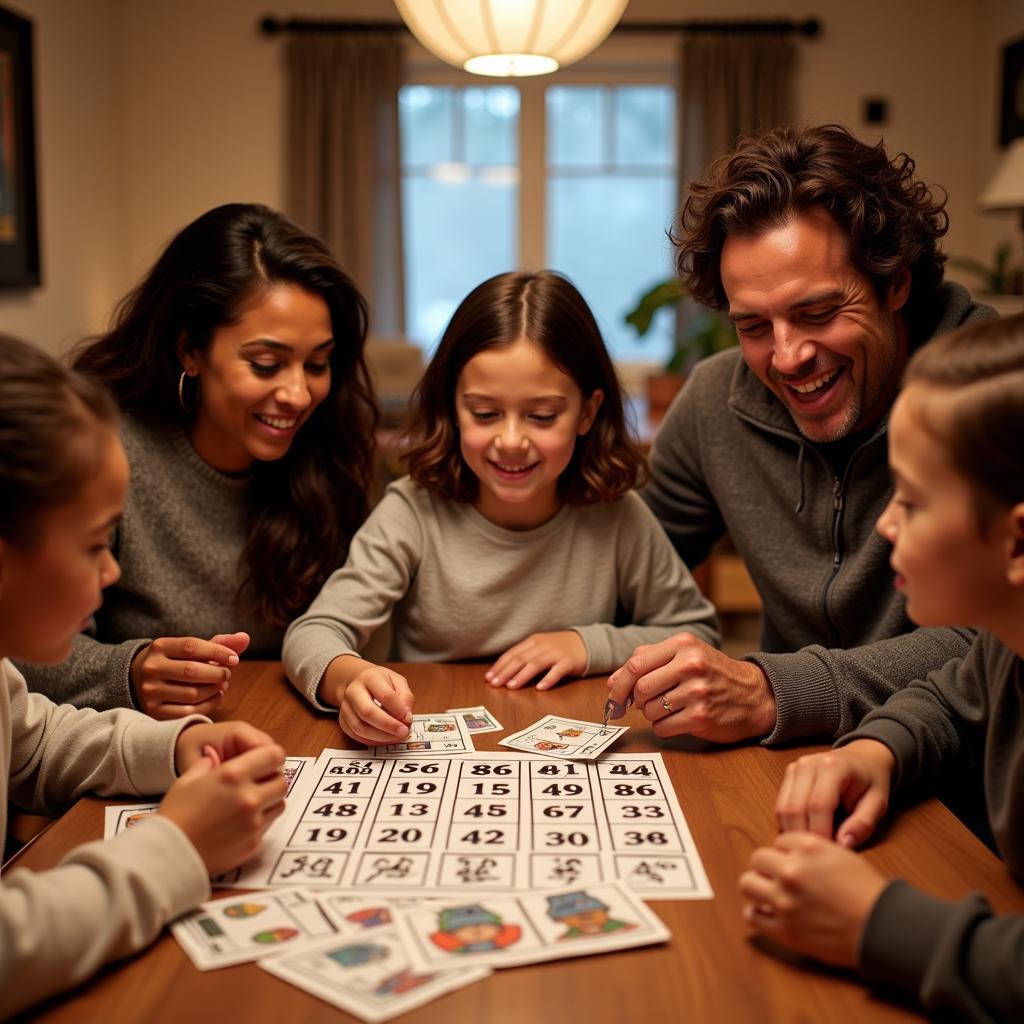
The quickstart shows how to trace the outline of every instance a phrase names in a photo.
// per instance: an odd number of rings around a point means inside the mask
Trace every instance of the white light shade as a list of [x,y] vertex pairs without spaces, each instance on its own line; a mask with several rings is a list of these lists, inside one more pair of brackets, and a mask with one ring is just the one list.
[[549,73],[584,57],[604,40],[618,21],[629,0],[395,0],[399,12],[412,33],[423,46],[446,62],[476,74],[515,77]]
[[1002,157],[994,175],[978,200],[980,209],[992,211],[1024,209],[1024,136],[1014,140]]

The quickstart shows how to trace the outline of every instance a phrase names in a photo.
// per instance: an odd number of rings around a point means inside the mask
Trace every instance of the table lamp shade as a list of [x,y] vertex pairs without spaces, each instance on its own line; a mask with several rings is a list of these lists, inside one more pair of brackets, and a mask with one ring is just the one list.
[[1012,141],[1003,156],[995,172],[978,200],[978,205],[982,210],[991,211],[1024,209],[1024,137],[1018,137]]
[[423,46],[448,63],[480,75],[518,77],[549,73],[584,57],[604,40],[620,18],[628,0],[395,0],[399,12],[412,33]]

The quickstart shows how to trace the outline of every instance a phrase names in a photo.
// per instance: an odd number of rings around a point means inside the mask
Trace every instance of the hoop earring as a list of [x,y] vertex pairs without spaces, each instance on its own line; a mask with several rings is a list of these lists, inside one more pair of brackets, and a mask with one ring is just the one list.
[[[185,371],[183,371],[180,376],[178,384],[178,399],[181,409],[187,414],[191,414],[195,409],[198,404],[199,392],[199,380],[196,374],[194,378]],[[190,404],[186,402],[185,393],[185,383],[187,379],[195,379],[195,394]]]

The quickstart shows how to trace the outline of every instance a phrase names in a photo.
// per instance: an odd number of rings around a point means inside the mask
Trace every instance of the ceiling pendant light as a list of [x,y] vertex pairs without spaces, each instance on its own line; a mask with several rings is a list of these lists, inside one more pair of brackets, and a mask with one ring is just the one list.
[[550,73],[587,55],[605,39],[619,19],[629,0],[394,0],[399,12],[412,33],[425,48],[444,61],[475,74],[499,77],[518,77]]

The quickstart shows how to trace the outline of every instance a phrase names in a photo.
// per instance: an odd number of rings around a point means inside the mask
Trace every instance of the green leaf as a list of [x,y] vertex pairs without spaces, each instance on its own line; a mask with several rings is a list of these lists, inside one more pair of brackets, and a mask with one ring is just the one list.
[[625,316],[625,322],[634,327],[639,337],[643,337],[649,330],[655,313],[664,306],[677,303],[686,292],[678,280],[673,278],[658,283],[642,295],[635,308]]

